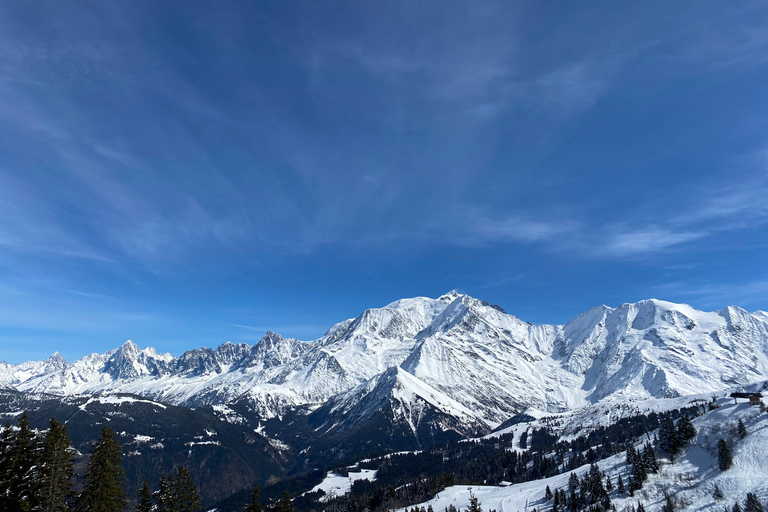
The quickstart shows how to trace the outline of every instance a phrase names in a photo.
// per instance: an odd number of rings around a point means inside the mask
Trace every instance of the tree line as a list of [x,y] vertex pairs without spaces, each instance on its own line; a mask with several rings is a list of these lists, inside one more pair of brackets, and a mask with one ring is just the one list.
[[[28,416],[25,411],[19,418],[16,425],[6,424],[0,436],[0,509],[4,512],[121,512],[129,506],[125,491],[124,470],[122,466],[122,449],[113,430],[105,425],[97,442],[93,445],[84,474],[80,476],[75,474],[75,459],[78,454],[71,444],[66,425],[51,417],[48,431],[43,434],[30,428]],[[197,512],[201,510],[201,502],[196,488],[187,469],[181,466],[176,475],[162,475],[157,489],[153,492],[146,479],[135,508],[136,512]]]

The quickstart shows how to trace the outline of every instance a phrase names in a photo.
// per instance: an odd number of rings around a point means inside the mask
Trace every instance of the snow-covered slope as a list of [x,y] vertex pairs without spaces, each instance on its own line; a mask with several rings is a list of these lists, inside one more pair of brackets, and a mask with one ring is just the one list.
[[[641,490],[630,496],[614,488],[609,495],[616,510],[627,510],[641,501],[648,512],[661,512],[665,502],[665,493],[669,493],[680,510],[731,510],[736,501],[743,505],[747,493],[755,493],[763,505],[768,503],[768,415],[743,401],[735,405],[731,399],[720,399],[721,407],[694,419],[697,434],[675,463],[663,458],[659,474],[651,474]],[[567,490],[570,471],[552,477],[504,487],[494,486],[452,486],[440,492],[435,498],[418,506],[430,506],[437,512],[443,512],[450,505],[466,511],[470,501],[470,493],[478,499],[483,510],[496,510],[500,512],[529,512],[533,510],[550,510],[552,503],[545,500],[545,488]],[[620,474],[625,483],[629,479],[631,470],[626,463],[626,456],[623,452],[596,463],[600,470],[616,482]],[[733,466],[724,472],[718,468],[717,441],[723,438],[729,446],[733,457]],[[679,406],[679,400],[657,400],[651,407],[661,411]],[[746,427],[747,436],[740,440],[736,427],[740,419]],[[574,471],[579,478],[589,471],[589,464]],[[721,489],[724,497],[717,499],[714,495],[715,485]],[[642,450],[643,439],[636,447]]]
[[483,430],[486,425],[470,410],[462,404],[428,385],[399,367],[392,367],[367,382],[333,398],[316,413],[326,420],[320,428],[333,433],[350,430],[380,414],[388,415],[388,423],[400,424],[415,435],[417,439],[422,431],[453,431],[461,437]]
[[687,306],[652,299],[613,308],[603,306],[591,309],[564,325],[533,325],[483,301],[453,292],[435,299],[421,297],[396,301],[382,308],[366,310],[359,317],[336,324],[322,338],[306,343],[270,332],[255,345],[226,343],[214,350],[205,348],[190,351],[177,358],[128,343],[105,354],[92,354],[69,365],[58,354],[45,361],[11,365],[0,363],[0,387],[65,395],[113,392],[133,393],[169,403],[189,405],[224,404],[246,398],[264,419],[282,416],[288,410],[299,406],[314,409],[333,399],[334,406],[364,414],[365,404],[395,398],[410,419],[427,405],[437,413],[451,416],[468,431],[480,424],[493,427],[528,407],[552,413],[603,401],[679,396],[708,392],[768,379],[768,316],[763,312],[749,313],[733,305],[718,312],[701,312]]
[[51,357],[43,361],[33,361],[27,362],[17,365],[10,365],[4,362],[0,362],[0,388],[8,388],[13,389],[33,377],[54,373],[62,370],[67,367],[67,361],[56,351]]

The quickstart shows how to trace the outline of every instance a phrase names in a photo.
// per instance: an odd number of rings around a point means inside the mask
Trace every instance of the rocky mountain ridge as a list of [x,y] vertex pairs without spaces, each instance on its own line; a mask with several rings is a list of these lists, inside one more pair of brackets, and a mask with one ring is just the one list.
[[564,325],[533,325],[481,300],[453,292],[434,299],[421,297],[400,300],[335,325],[321,338],[307,343],[268,332],[256,345],[226,343],[215,349],[202,348],[189,351],[177,358],[148,348],[143,350],[130,341],[106,354],[92,354],[68,365],[58,353],[44,361],[11,365],[0,362],[0,387],[65,396],[104,393],[130,393],[176,405],[195,406],[233,403],[245,399],[261,419],[280,418],[289,410],[323,411],[324,422],[338,431],[363,421],[371,403],[381,409],[386,401],[390,416],[399,416],[416,434],[423,419],[438,429],[450,429],[464,435],[495,426],[525,409],[556,412],[604,400],[677,396],[712,391],[768,379],[768,316],[763,311],[752,314],[734,305],[717,312],[701,312],[689,306],[652,299],[613,308],[602,306],[593,308]]

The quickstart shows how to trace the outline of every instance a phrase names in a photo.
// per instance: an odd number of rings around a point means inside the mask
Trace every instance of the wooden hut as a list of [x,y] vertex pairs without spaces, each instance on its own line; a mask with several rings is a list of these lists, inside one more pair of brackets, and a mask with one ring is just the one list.
[[730,395],[735,401],[737,403],[739,398],[748,399],[750,404],[751,405],[755,405],[759,406],[761,404],[762,394],[758,392],[759,393],[751,393],[735,392]]

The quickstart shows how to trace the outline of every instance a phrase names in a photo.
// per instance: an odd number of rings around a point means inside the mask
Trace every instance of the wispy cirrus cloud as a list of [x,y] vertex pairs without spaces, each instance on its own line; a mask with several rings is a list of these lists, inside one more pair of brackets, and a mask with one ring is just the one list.
[[765,308],[764,298],[768,292],[768,280],[757,279],[752,281],[732,282],[703,281],[699,280],[675,281],[656,285],[650,288],[660,296],[668,297],[683,301],[690,301],[701,307],[714,308],[719,309],[729,305],[738,305],[744,307],[756,306]]
[[586,108],[592,105],[609,87],[609,83],[605,75],[605,70],[586,62],[578,62],[545,74],[535,82],[537,95],[542,103],[548,104],[554,107],[575,108]]
[[657,253],[706,237],[709,233],[703,232],[676,232],[657,226],[649,226],[638,229],[623,231],[614,235],[609,235],[598,250],[598,253],[606,257],[623,257]]
[[499,218],[493,218],[476,214],[470,213],[469,229],[471,238],[484,243],[508,243],[515,242],[530,243],[551,240],[557,237],[579,229],[576,223],[563,221],[559,222],[535,220],[523,215],[516,215]]

